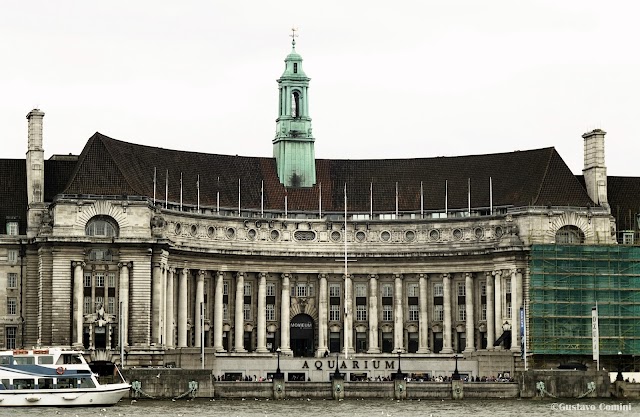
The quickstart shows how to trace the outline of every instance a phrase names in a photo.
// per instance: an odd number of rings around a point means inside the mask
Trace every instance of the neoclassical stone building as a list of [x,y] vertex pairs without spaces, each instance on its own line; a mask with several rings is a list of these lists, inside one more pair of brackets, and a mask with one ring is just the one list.
[[453,354],[460,353],[462,371],[472,375],[488,375],[522,366],[521,307],[527,307],[531,246],[539,244],[615,245],[617,218],[611,215],[604,155],[604,132],[598,129],[583,135],[585,148],[584,176],[574,176],[554,148],[470,156],[384,160],[316,160],[309,111],[309,83],[294,45],[278,83],[279,95],[273,157],[245,157],[162,149],[116,140],[96,132],[79,155],[44,157],[43,112],[35,108],[28,115],[28,144],[26,160],[0,160],[0,182],[5,193],[0,205],[0,220],[7,233],[0,236],[0,347],[60,345],[85,349],[88,355],[119,361],[122,346],[127,365],[199,367],[203,346],[208,367],[218,374],[263,375],[275,369],[275,350],[280,350],[290,373],[307,378],[325,378],[330,370],[324,357],[342,353],[349,373],[371,377],[390,373],[400,352],[404,371],[444,375],[453,369]]

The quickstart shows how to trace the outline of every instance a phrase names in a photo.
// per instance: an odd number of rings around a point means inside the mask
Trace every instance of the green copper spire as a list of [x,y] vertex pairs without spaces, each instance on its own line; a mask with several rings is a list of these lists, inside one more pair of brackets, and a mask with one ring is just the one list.
[[311,187],[316,183],[314,141],[309,114],[308,91],[309,80],[302,68],[302,58],[295,49],[296,28],[292,32],[292,50],[285,60],[285,69],[281,77],[277,80],[279,87],[279,114],[276,120],[277,125],[275,137],[273,141],[273,154],[276,161],[278,176],[281,183],[288,187]]

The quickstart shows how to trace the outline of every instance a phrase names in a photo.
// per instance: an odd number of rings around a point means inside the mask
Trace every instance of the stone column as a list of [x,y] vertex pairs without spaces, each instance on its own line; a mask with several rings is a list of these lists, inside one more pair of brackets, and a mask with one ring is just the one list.
[[327,347],[328,341],[328,317],[327,310],[328,300],[327,293],[328,289],[327,284],[327,274],[319,274],[319,283],[318,306],[318,317],[319,321],[318,326],[319,331],[318,340],[318,348],[316,352],[316,357],[322,357],[328,351]]
[[161,325],[162,303],[162,297],[163,293],[162,288],[162,264],[158,262],[153,263],[152,282],[152,296],[151,329],[151,341],[152,345],[160,345],[162,342]]
[[403,278],[402,274],[395,274],[394,302],[394,352],[404,352],[404,318],[403,311],[404,313],[403,293],[402,288],[403,290],[402,282]]
[[353,343],[353,288],[351,275],[345,275],[344,280],[345,285],[344,292],[344,304],[345,308],[344,321],[344,343],[343,352],[347,355],[354,352]]
[[378,326],[378,288],[377,284],[378,276],[374,274],[369,276],[369,348],[367,353],[372,354],[380,354]]
[[189,269],[184,268],[180,274],[178,296],[178,347],[188,347],[187,335],[188,331],[187,325],[188,321],[188,306],[187,302],[188,298],[188,287]]
[[475,331],[474,308],[473,276],[473,273],[465,273],[465,307],[466,321],[465,325],[466,335],[466,346],[464,351],[468,353],[475,351]]
[[216,279],[214,301],[214,352],[225,352],[222,344],[223,338],[223,296],[224,272],[218,271],[216,275]]
[[75,338],[73,344],[74,348],[83,348],[83,311],[84,305],[83,301],[84,296],[83,273],[83,268],[87,265],[83,262],[73,262],[72,265],[74,269],[73,280],[73,293],[74,307],[73,318],[75,330],[74,334]]
[[419,274],[419,347],[417,353],[430,353],[430,350],[428,346],[428,319],[427,294],[428,280],[427,282],[428,274]]
[[[502,332],[502,318],[503,320],[502,311],[502,302],[503,298],[502,291],[502,270],[497,270],[493,272],[495,283],[494,285],[495,291],[494,290],[495,295],[494,301],[495,315],[494,319],[495,327],[495,334],[496,340],[501,336]],[[501,349],[501,346],[495,346],[497,350]]]
[[491,272],[486,272],[486,297],[487,305],[486,309],[487,315],[486,314],[487,337],[487,349],[492,350],[494,349],[493,345],[495,341],[495,337],[494,300],[495,295],[493,282],[494,282],[493,276]]
[[280,349],[282,354],[291,355],[292,353],[290,346],[290,274],[282,274],[281,310],[280,340]]
[[520,341],[519,332],[520,328],[519,323],[520,322],[519,318],[520,314],[519,310],[520,306],[519,299],[518,275],[516,268],[511,271],[511,304],[512,308],[511,315],[511,352],[520,352]]
[[266,281],[267,273],[259,273],[258,296],[257,327],[257,343],[256,352],[261,353],[266,353],[269,351],[266,347]]
[[443,333],[443,347],[440,353],[449,354],[453,353],[452,344],[452,322],[451,299],[451,279],[450,274],[442,274],[443,282],[443,308],[444,312]]
[[194,347],[201,347],[202,345],[201,341],[202,333],[204,329],[202,325],[202,315],[201,304],[204,303],[204,276],[207,271],[202,270],[198,271],[196,286],[196,298],[194,308]]
[[128,346],[128,338],[129,294],[129,270],[133,264],[129,263],[124,263],[122,262],[117,265],[120,269],[119,284],[119,300],[121,304],[121,313],[122,321],[119,327],[122,334],[122,339],[125,347]]
[[166,343],[167,325],[167,284],[168,266],[163,263],[161,267],[161,290],[162,294],[161,297],[161,301],[160,328],[160,340],[162,345],[165,346],[167,342]]
[[174,332],[175,327],[174,320],[174,286],[175,268],[169,268],[167,277],[166,298],[167,300],[166,305],[165,344],[167,348],[173,348],[175,339]]

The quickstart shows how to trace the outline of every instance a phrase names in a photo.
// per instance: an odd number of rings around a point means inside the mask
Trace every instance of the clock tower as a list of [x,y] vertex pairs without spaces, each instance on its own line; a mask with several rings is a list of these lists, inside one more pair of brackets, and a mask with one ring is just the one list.
[[312,187],[316,181],[314,144],[315,140],[312,135],[311,120],[309,113],[308,88],[310,79],[306,75],[302,68],[302,59],[295,49],[296,29],[292,29],[292,50],[285,60],[285,71],[277,81],[279,86],[279,110],[276,122],[276,133],[273,142],[273,154],[276,161],[278,177],[281,183],[286,187]]

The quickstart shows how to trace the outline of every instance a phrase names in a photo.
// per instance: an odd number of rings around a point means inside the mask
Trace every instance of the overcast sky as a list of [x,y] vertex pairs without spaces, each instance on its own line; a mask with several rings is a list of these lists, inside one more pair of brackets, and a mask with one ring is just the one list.
[[44,129],[45,158],[53,154],[80,153],[88,138],[96,131],[117,139],[157,147],[208,153],[271,157],[278,100],[277,80],[284,70],[284,59],[291,49],[290,27],[298,27],[297,50],[304,58],[303,69],[311,79],[309,99],[317,159],[352,159],[433,157],[504,152],[554,146],[576,175],[583,169],[583,133],[599,127],[606,131],[606,160],[609,175],[640,176],[638,157],[640,149],[640,23],[640,4],[633,1],[513,1],[354,1],[202,1],[114,0],[106,1],[3,1],[0,16],[0,158],[25,158],[28,111],[37,106],[45,112]]

